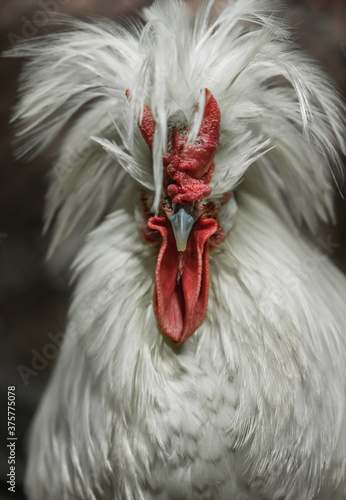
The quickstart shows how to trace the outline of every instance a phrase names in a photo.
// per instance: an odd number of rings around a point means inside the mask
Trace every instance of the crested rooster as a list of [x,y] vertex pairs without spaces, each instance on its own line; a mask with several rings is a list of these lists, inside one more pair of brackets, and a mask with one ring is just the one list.
[[18,154],[34,156],[65,130],[64,142],[53,170],[47,200],[46,227],[54,226],[51,252],[77,228],[87,236],[74,265],[76,285],[60,357],[33,424],[27,471],[27,493],[31,500],[199,499],[234,500],[346,500],[346,278],[312,246],[305,233],[315,233],[319,220],[333,220],[333,181],[340,171],[340,151],[345,151],[344,105],[326,74],[293,44],[289,30],[268,1],[231,0],[217,13],[210,2],[203,2],[194,20],[181,1],[157,1],[134,20],[86,22],[63,18],[64,31],[15,46],[9,55],[28,58],[21,80],[21,99],[13,115],[18,124]]

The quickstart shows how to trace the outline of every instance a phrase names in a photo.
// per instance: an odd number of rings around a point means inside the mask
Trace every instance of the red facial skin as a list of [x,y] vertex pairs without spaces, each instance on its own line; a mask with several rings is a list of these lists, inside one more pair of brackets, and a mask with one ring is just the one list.
[[160,328],[178,346],[190,337],[202,322],[206,312],[208,299],[209,281],[208,240],[217,230],[217,222],[211,218],[207,219],[203,214],[196,222],[193,230],[187,242],[187,249],[182,253],[177,250],[171,224],[166,216],[149,218],[148,227],[161,231],[162,242],[158,258],[156,270],[153,306]]
[[[194,224],[187,242],[186,250],[182,252],[177,250],[173,230],[166,213],[148,219],[148,228],[161,232],[162,241],[157,262],[153,303],[154,311],[161,330],[177,345],[182,344],[202,324],[207,308],[209,285],[209,260],[208,256],[209,238],[215,234],[213,245],[223,239],[222,234],[215,219],[202,214]],[[195,205],[195,209],[202,210],[200,201],[211,194],[212,190],[209,185],[215,167],[213,162],[220,134],[220,111],[216,101],[209,90],[205,89],[206,97],[204,113],[198,136],[193,144],[187,145],[189,128],[172,129],[168,138],[167,153],[163,155],[163,166],[164,172],[163,189],[170,204]],[[143,119],[139,126],[143,137],[152,152],[153,141],[156,125],[149,107],[145,106],[143,112]]]

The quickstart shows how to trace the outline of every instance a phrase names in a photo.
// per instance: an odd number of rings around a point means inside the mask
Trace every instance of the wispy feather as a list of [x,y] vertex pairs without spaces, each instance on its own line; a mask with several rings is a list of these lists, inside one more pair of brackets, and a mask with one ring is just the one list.
[[[204,2],[194,23],[189,17],[185,5],[178,2],[156,2],[141,13],[143,21],[121,22],[99,20],[88,23],[67,18],[58,20],[66,28],[62,32],[20,44],[6,54],[15,57],[20,56],[28,59],[21,77],[20,90],[22,97],[12,117],[17,125],[17,152],[19,156],[38,154],[56,138],[73,117],[79,116],[76,127],[68,131],[58,159],[60,180],[53,179],[48,199],[47,222],[52,222],[54,212],[61,212],[56,221],[54,244],[58,244],[88,211],[92,210],[100,216],[117,189],[118,172],[123,168],[131,178],[154,190],[154,211],[158,210],[161,201],[163,172],[162,155],[166,149],[167,127],[179,115],[191,126],[190,143],[197,135],[203,112],[204,88],[210,88],[221,109],[221,137],[214,177],[215,194],[228,190],[242,178],[251,178],[267,185],[267,195],[279,210],[289,210],[298,224],[305,221],[312,230],[318,217],[325,219],[332,216],[332,178],[329,165],[335,164],[334,176],[340,180],[340,151],[345,151],[344,117],[346,108],[329,80],[309,57],[296,50],[288,29],[276,16],[271,2],[245,1],[231,1],[217,17],[213,17],[212,2]],[[152,155],[143,156],[143,142],[136,124],[141,121],[144,103],[151,108],[156,124]],[[105,186],[101,194],[93,181],[101,164],[103,169],[102,181]],[[65,152],[76,147],[84,159],[72,163]],[[84,203],[77,213],[73,198],[67,195],[77,189]],[[289,195],[289,207],[281,201],[282,181]],[[102,120],[105,124],[100,131],[96,126]],[[128,88],[130,92],[130,103],[124,94]],[[84,148],[89,151],[86,158],[83,152]],[[99,218],[92,217],[93,225]],[[98,146],[91,137],[97,137]]]
[[[284,23],[275,13],[276,2],[257,0],[231,0],[215,17],[212,0],[204,3],[194,22],[182,1],[158,0],[142,12],[142,20],[122,21],[60,19],[65,31],[17,46],[8,55],[28,58],[21,77],[21,99],[15,111],[17,155],[36,155],[63,132],[63,141],[51,174],[46,213],[46,228],[55,225],[51,251],[77,227],[88,235],[75,263],[76,284],[67,330],[57,366],[33,425],[27,475],[27,496],[33,500],[108,499],[145,500],[153,498],[283,499],[294,500],[345,498],[346,399],[345,278],[321,253],[305,242],[295,227],[303,225],[314,231],[318,220],[333,217],[333,176],[340,172],[340,153],[345,147],[345,106],[329,80],[311,59],[297,50]],[[167,133],[172,129],[183,145],[188,126],[192,143],[203,124],[217,121],[213,140],[215,169],[205,197],[192,204],[174,206],[163,180],[162,156],[167,146]],[[175,228],[185,234],[186,254],[174,243]],[[220,113],[204,115],[206,95]],[[140,130],[144,119],[150,128],[150,138]],[[182,340],[188,318],[197,318]],[[152,124],[149,108],[157,126],[152,144]],[[334,247],[328,240],[325,245],[331,253]],[[180,343],[170,345],[167,336]]]

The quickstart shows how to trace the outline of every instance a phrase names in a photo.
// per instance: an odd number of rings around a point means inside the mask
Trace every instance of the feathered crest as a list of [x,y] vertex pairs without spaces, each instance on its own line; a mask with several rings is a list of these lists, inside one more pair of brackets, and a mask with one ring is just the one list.
[[[289,31],[273,13],[272,3],[255,0],[231,0],[216,19],[211,16],[212,1],[203,3],[194,22],[190,19],[185,5],[180,1],[157,1],[142,12],[143,21],[134,20],[130,23],[99,20],[90,23],[64,18],[65,31],[21,44],[8,52],[9,56],[29,58],[22,73],[20,84],[21,99],[12,118],[19,123],[17,135],[18,155],[36,155],[54,139],[78,111],[76,123],[67,133],[52,174],[46,213],[46,227],[56,218],[53,249],[82,221],[86,232],[93,228],[107,210],[123,182],[131,178],[155,193],[154,210],[159,207],[162,185],[162,153],[166,150],[167,125],[184,120],[191,128],[191,141],[197,133],[203,115],[205,88],[210,89],[221,109],[221,134],[212,183],[214,197],[234,188],[244,177],[279,210],[290,213],[298,224],[305,222],[313,231],[317,216],[325,220],[332,212],[332,191],[329,164],[340,164],[338,150],[345,151],[344,106],[329,80],[311,60],[293,45]],[[136,126],[142,115],[144,103],[150,106],[156,125],[152,156]],[[128,101],[125,93],[128,88],[132,96]]]

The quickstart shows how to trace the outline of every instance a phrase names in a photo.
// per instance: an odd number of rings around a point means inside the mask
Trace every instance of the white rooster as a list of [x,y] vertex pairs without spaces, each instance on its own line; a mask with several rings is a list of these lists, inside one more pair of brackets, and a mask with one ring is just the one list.
[[35,155],[56,138],[75,115],[76,123],[68,130],[53,172],[47,199],[46,225],[55,224],[52,250],[78,227],[88,236],[75,264],[76,286],[61,356],[33,424],[27,473],[27,490],[30,500],[124,500],[174,499],[277,500],[346,500],[346,278],[309,243],[300,230],[315,232],[318,221],[333,218],[333,178],[329,165],[340,167],[339,151],[344,149],[344,107],[332,84],[316,64],[294,46],[289,31],[267,2],[256,0],[232,0],[216,15],[211,1],[202,4],[194,21],[181,1],[158,1],[142,12],[142,19],[86,22],[63,19],[65,30],[14,48],[10,55],[29,58],[20,81],[22,97],[14,115],[20,126],[17,135],[19,155]]

